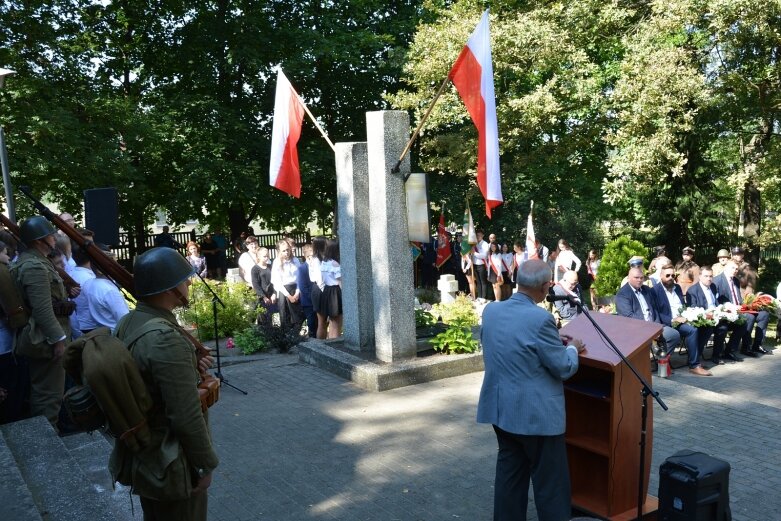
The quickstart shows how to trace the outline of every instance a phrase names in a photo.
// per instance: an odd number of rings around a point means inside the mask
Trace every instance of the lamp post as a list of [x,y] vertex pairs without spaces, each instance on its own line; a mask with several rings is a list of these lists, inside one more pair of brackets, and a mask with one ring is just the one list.
[[[0,166],[2,169],[2,175],[5,191],[6,201],[8,212],[8,216],[11,221],[16,222],[15,207],[14,202],[6,149],[4,131],[0,126]],[[3,68],[0,68],[0,88],[4,86],[5,77],[15,74],[15,71]]]

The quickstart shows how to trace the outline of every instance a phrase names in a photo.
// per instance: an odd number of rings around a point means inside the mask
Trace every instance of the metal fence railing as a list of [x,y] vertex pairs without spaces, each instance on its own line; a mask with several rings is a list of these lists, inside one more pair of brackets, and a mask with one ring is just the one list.
[[[112,250],[121,264],[128,268],[132,266],[133,256],[154,247],[155,234],[145,234],[140,248],[135,247],[134,242],[135,238],[126,232],[120,232],[119,237],[120,244],[116,245]],[[295,242],[294,255],[303,259],[303,246],[311,241],[311,234],[308,232],[280,233],[260,234],[256,236],[260,245],[269,249],[269,255],[272,260],[276,255],[276,248],[278,241],[285,237],[291,237]],[[182,245],[180,252],[186,256],[185,246],[190,240],[199,244],[204,236],[191,232],[171,232],[173,239]],[[229,243],[226,254],[229,259],[233,259],[235,255],[233,245]]]

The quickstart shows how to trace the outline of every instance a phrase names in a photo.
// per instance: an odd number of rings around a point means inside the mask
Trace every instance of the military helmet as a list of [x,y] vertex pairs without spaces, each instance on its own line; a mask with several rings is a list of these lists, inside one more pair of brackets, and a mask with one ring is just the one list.
[[20,226],[20,238],[26,245],[35,240],[42,239],[57,232],[54,227],[44,216],[34,216],[24,220]]
[[174,249],[163,247],[155,247],[137,257],[134,264],[134,282],[136,297],[142,297],[154,295],[174,288],[194,274],[194,269],[186,259]]

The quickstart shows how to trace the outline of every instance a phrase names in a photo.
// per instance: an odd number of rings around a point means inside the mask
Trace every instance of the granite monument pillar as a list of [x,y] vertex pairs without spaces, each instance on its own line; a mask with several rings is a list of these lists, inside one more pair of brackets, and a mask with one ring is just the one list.
[[354,276],[342,277],[343,333],[345,347],[357,351],[374,351],[373,271],[371,254],[369,185],[367,147],[365,142],[336,143],[336,163],[340,258],[342,273],[349,273]]
[[409,115],[402,111],[367,111],[367,144],[370,212],[369,219],[371,246],[373,285],[374,333],[375,357],[386,362],[394,362],[416,357],[416,340],[414,312],[414,285],[408,233],[404,175],[410,172],[409,156],[402,162],[398,174],[392,171],[410,135]]

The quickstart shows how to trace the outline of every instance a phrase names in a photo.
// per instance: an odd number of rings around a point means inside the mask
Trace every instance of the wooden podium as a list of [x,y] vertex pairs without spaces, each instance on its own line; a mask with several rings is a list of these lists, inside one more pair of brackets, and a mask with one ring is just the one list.
[[[641,430],[642,386],[633,373],[602,338],[585,316],[580,315],[563,327],[560,332],[582,340],[586,346],[586,351],[580,355],[578,372],[564,383],[566,407],[566,440],[572,491],[572,505],[585,512],[613,521],[628,521],[636,518],[638,490],[639,448]],[[635,368],[650,384],[651,378],[649,351],[652,340],[663,330],[661,325],[614,315],[592,313],[592,317]],[[650,514],[657,510],[657,498],[647,495],[653,440],[653,397],[648,397],[648,405],[643,496],[647,499],[642,512]]]

